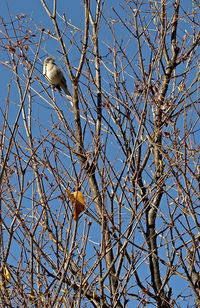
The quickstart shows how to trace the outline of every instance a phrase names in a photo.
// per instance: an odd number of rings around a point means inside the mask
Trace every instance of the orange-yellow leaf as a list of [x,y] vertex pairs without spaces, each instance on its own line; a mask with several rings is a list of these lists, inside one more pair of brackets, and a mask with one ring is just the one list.
[[6,286],[10,283],[11,277],[10,273],[7,267],[6,266],[3,268],[3,272],[4,280],[3,278],[5,285]]
[[10,273],[7,267],[5,267],[4,270],[5,284],[6,285],[8,285],[9,281],[10,283],[11,277]]
[[74,192],[70,193],[67,189],[66,191],[72,203],[73,209],[74,207],[74,219],[77,220],[78,220],[78,217],[80,213],[84,210],[85,206],[85,198],[83,194],[79,191]]

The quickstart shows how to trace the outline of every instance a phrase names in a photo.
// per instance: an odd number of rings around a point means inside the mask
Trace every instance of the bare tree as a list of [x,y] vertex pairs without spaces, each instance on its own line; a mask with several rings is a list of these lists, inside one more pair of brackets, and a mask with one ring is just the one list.
[[[146,307],[193,307],[200,307],[199,242],[200,237],[199,222],[200,179],[199,100],[199,3],[194,1],[186,7],[185,1],[136,1],[118,0],[114,8],[105,0],[90,1],[84,0],[79,9],[82,13],[81,28],[68,21],[55,0],[50,7],[45,0],[40,1],[47,18],[52,22],[52,29],[43,28],[23,14],[1,20],[0,36],[1,42],[1,71],[5,73],[8,88],[4,103],[0,107],[1,116],[0,129],[1,165],[0,184],[0,303],[6,307]],[[68,87],[73,96],[69,102],[66,96],[49,85],[42,73],[42,65],[46,56],[53,56],[67,78]],[[79,202],[77,196],[80,190],[86,201],[84,209],[77,218],[73,213]],[[47,47],[54,43],[54,55]],[[75,196],[72,204],[69,196]]]

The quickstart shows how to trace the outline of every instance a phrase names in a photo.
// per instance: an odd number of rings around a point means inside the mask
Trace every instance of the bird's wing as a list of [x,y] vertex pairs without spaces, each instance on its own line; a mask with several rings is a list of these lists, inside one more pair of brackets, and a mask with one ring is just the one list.
[[60,85],[61,87],[67,95],[71,97],[71,95],[67,87],[66,80],[64,76],[62,74],[62,79]]

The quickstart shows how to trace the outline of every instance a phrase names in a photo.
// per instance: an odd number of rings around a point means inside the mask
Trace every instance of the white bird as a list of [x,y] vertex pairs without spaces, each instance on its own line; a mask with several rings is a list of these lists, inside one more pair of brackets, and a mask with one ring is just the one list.
[[48,57],[44,60],[43,67],[43,73],[46,78],[50,84],[50,85],[55,86],[60,92],[62,87],[67,96],[67,98],[71,100],[72,98],[70,93],[67,87],[66,80],[60,68],[54,63],[54,59],[50,57]]

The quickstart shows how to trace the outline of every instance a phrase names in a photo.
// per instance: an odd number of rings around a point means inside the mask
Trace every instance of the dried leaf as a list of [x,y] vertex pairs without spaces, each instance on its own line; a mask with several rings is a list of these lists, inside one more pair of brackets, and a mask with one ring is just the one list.
[[74,219],[77,220],[78,220],[79,214],[84,210],[85,206],[85,198],[83,194],[79,191],[78,191],[71,193],[67,190],[66,191],[72,203],[73,209],[74,207]]
[[10,273],[7,267],[5,266],[3,269],[3,274],[4,278],[3,278],[5,286],[6,286],[10,283],[11,277]]

